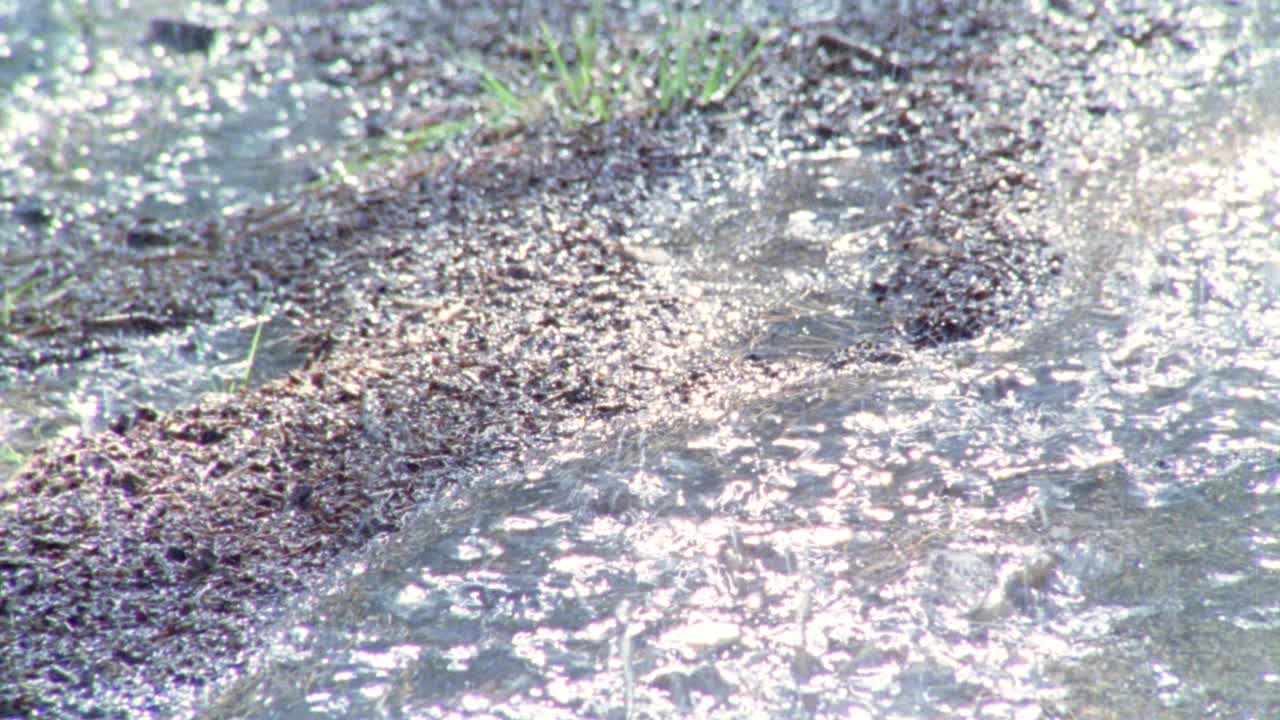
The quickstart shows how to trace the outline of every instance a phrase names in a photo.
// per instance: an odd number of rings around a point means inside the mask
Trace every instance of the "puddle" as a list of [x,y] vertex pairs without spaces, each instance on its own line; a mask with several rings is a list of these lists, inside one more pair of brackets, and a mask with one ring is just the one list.
[[760,323],[739,351],[760,358],[800,355],[817,358],[829,357],[863,338],[883,338],[892,323],[880,306],[868,300],[870,283],[892,265],[887,233],[901,172],[888,152],[851,148],[825,153],[797,153],[777,164],[768,175],[747,174],[698,189],[699,200],[675,204],[632,240],[648,255],[661,255],[669,280],[686,286],[690,294],[733,308],[725,315],[707,315],[706,327],[737,326],[752,312],[761,315]]
[[[765,325],[747,350],[759,357],[794,354],[827,356],[864,337],[883,337],[890,323],[876,304],[868,301],[871,282],[889,267],[887,234],[893,204],[900,199],[898,185],[901,172],[887,151],[863,151],[855,148],[823,154],[797,154],[767,177],[757,177],[736,190],[752,200],[734,203],[716,213],[718,201],[707,203],[713,210],[708,222],[705,208],[676,221],[672,232],[686,249],[691,274],[703,288],[749,307],[764,307]],[[785,192],[769,191],[780,186]]]

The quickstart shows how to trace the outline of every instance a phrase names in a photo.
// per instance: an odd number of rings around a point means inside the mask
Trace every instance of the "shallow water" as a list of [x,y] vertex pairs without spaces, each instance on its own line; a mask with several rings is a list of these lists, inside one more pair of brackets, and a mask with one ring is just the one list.
[[[160,219],[199,217],[262,201],[271,192],[300,182],[321,148],[351,133],[341,92],[313,77],[298,77],[308,70],[274,24],[319,3],[294,0],[186,3],[182,8],[153,0],[118,3],[16,1],[0,9],[0,89],[6,97],[0,119],[0,193],[15,212],[24,207],[39,207],[47,216],[42,223],[20,213],[0,224],[0,238],[7,247],[38,244],[66,224],[121,212]],[[151,41],[151,21],[184,20],[215,32],[207,50],[173,47]]]
[[[86,3],[18,0],[0,6],[0,285],[19,311],[40,292],[23,290],[23,281],[51,268],[82,263],[86,257],[104,258],[100,264],[143,262],[140,254],[122,254],[119,239],[132,224],[225,215],[299,185],[329,158],[326,148],[359,132],[351,119],[351,95],[323,82],[280,32],[279,25],[320,4],[302,1],[185,3],[179,10],[167,2]],[[0,376],[0,449],[19,455],[55,438],[76,432],[97,432],[142,404],[164,411],[185,405],[204,393],[224,390],[242,379],[261,307],[251,309],[223,301],[204,308],[212,319],[174,332],[143,336],[128,331],[100,339],[112,349],[85,362],[49,365],[31,372],[6,368]],[[298,364],[286,337],[294,328],[285,317],[268,321],[255,363],[255,382]],[[149,41],[152,20],[184,20],[216,31],[207,50],[186,51]],[[1,481],[13,468],[0,463]]]
[[[1268,111],[1280,98],[1264,81],[1254,93],[1177,131],[1178,142],[1154,130],[1138,164],[1105,173],[1082,166],[1063,180],[1062,244],[1069,252],[1064,289],[1027,325],[959,346],[785,390],[668,434],[627,437],[451,499],[371,555],[283,632],[268,655],[206,713],[206,717],[877,717],[1273,717],[1280,712],[1280,276],[1280,126]],[[742,292],[746,308],[767,297],[853,297],[865,290],[865,277],[822,268],[858,267],[877,245],[877,210],[893,192],[891,167],[863,174],[867,158],[796,158],[770,175],[728,181],[694,244],[674,222],[662,250],[707,294]],[[768,302],[770,353],[800,355],[851,337],[876,317],[843,304]],[[813,202],[815,187],[842,188],[836,202]],[[1277,77],[1275,60],[1258,58],[1257,77]],[[744,228],[763,228],[741,253]]]
[[[1191,134],[1154,134],[1132,171],[1094,171],[1082,157],[1078,178],[1064,180],[1060,243],[1068,250],[1065,287],[1022,327],[887,366],[822,377],[728,409],[706,408],[703,418],[663,435],[627,436],[441,501],[390,542],[373,550],[329,593],[291,619],[268,653],[204,713],[209,717],[1099,717],[1272,717],[1280,713],[1280,274],[1280,127],[1269,114],[1280,93],[1264,82],[1250,98],[1194,110]],[[762,331],[743,349],[767,358],[818,358],[884,323],[865,299],[897,170],[872,153],[797,156],[766,174],[723,179],[701,223],[674,207],[636,242],[661,250],[655,266],[709,299],[740,298],[744,313],[760,312]],[[239,360],[254,323],[247,316],[204,331],[216,339],[165,338],[157,358],[190,348],[202,368]],[[57,404],[121,411],[121,401],[76,379]],[[221,190],[180,200],[167,188],[145,207],[234,202]],[[118,176],[89,169],[87,184],[84,197],[106,197]],[[55,5],[39,22],[63,22],[75,4]],[[1257,58],[1257,77],[1280,77],[1275,60]],[[150,371],[112,369],[125,387]],[[74,416],[54,420],[46,432],[84,423]]]

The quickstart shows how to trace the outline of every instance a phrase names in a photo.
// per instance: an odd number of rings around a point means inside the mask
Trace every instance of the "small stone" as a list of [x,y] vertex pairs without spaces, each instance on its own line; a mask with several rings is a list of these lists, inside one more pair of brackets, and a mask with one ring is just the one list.
[[159,45],[179,53],[208,52],[216,36],[216,31],[210,27],[190,22],[167,19],[155,19],[150,22],[146,42]]

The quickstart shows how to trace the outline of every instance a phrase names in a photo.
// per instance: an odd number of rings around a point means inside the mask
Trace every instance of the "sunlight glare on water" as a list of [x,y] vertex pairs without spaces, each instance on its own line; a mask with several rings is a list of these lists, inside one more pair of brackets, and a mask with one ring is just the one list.
[[[214,30],[214,40],[206,52],[182,52],[148,41],[149,22],[175,18],[172,4],[147,0],[114,7],[84,2],[16,2],[4,15],[6,21],[0,28],[0,90],[10,98],[0,115],[0,188],[8,197],[37,202],[52,216],[51,229],[98,215],[129,213],[159,217],[201,217],[252,200],[304,177],[301,170],[281,159],[281,140],[292,136],[301,145],[333,141],[332,89],[295,76],[278,31],[272,27],[267,2],[188,3],[178,18]],[[32,234],[3,224],[0,239],[17,247],[33,241]],[[286,83],[295,96],[282,95]]]

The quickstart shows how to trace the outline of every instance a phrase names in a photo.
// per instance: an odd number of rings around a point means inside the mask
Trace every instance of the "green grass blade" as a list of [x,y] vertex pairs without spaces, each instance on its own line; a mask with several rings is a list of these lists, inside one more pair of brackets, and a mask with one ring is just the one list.
[[[407,134],[402,138],[407,151],[413,152],[439,145],[469,130],[473,125],[473,121],[467,120],[457,120],[430,125]],[[390,155],[394,158],[394,154]]]
[[266,315],[263,315],[258,322],[249,349],[246,360],[246,366],[241,379],[241,386],[243,387],[248,385],[253,370],[260,344],[263,329],[266,322]]
[[578,96],[582,99],[583,106],[587,104],[594,94],[593,82],[598,44],[597,30],[593,22],[589,23],[587,29],[583,32],[575,34],[575,45],[577,49],[576,79]]
[[699,101],[703,104],[710,102],[723,85],[727,71],[729,58],[728,39],[727,35],[722,35],[718,47],[714,63],[705,80]]
[[753,67],[761,54],[765,45],[765,40],[763,36],[757,41],[740,66],[734,74],[725,85],[722,97],[726,97],[734,92],[739,84],[742,82]]
[[683,105],[689,96],[689,62],[691,47],[693,43],[690,33],[687,28],[681,35],[681,40],[677,52],[677,59],[674,75],[675,91],[674,95],[679,100],[679,104]]
[[558,44],[550,29],[545,22],[539,22],[544,42],[546,45],[561,83],[570,97],[571,104],[576,107],[580,107],[583,101],[578,95],[573,75],[559,50]]
[[659,66],[659,78],[658,82],[659,98],[659,111],[665,113],[670,109],[674,95],[675,86],[674,79],[674,73],[666,56],[665,51],[660,55]]
[[481,77],[481,83],[487,94],[495,100],[502,107],[514,114],[518,114],[523,110],[525,103],[504,83],[495,75],[486,69],[478,66],[477,71]]
[[13,289],[4,288],[3,296],[0,300],[0,327],[6,328],[10,326],[12,312],[23,295],[33,288],[38,278],[38,273],[28,278]]
[[0,446],[0,464],[16,466],[20,466],[24,464],[26,460],[25,456],[8,444]]

